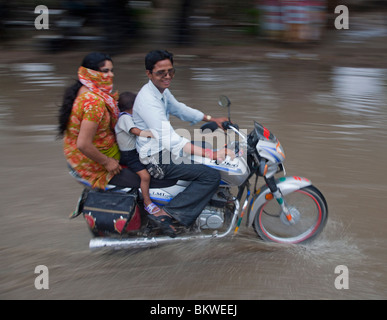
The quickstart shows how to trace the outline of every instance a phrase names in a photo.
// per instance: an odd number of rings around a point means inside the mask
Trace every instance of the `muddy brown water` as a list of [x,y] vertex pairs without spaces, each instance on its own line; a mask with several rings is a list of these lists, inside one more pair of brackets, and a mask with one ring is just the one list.
[[[250,132],[254,119],[273,131],[285,148],[287,174],[307,177],[324,193],[329,207],[329,220],[323,233],[313,243],[294,246],[270,244],[260,241],[254,231],[243,224],[238,236],[219,240],[178,243],[150,249],[114,251],[90,251],[87,244],[91,236],[82,217],[69,221],[68,216],[73,209],[82,189],[67,172],[60,141],[55,139],[57,107],[64,89],[75,76],[82,55],[75,54],[69,58],[36,58],[0,65],[0,141],[1,149],[0,298],[5,299],[387,299],[386,257],[387,247],[386,197],[387,191],[386,177],[387,69],[375,67],[358,67],[324,64],[308,59],[289,60],[287,56],[271,55],[260,61],[250,62],[204,61],[195,56],[185,55],[176,58],[177,73],[171,90],[178,99],[215,116],[226,114],[217,105],[217,96],[226,93],[232,102],[232,120]],[[115,59],[116,89],[137,91],[145,81],[142,57],[122,55]],[[37,275],[34,271],[37,265],[47,266],[49,273],[49,289],[37,290],[34,285]],[[338,266],[346,266],[348,271],[348,288],[337,289],[335,282],[340,274],[334,272]],[[175,128],[186,126],[174,120]]]

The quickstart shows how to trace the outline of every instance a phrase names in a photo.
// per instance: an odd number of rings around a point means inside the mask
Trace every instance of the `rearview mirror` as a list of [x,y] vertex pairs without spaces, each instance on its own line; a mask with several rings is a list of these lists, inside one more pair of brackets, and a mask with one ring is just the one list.
[[222,95],[219,97],[218,104],[222,107],[228,107],[232,104],[231,103],[227,96]]
[[223,95],[222,94],[219,98],[218,103],[221,107],[228,108],[228,119],[231,123],[230,114],[230,107],[231,103],[227,96]]

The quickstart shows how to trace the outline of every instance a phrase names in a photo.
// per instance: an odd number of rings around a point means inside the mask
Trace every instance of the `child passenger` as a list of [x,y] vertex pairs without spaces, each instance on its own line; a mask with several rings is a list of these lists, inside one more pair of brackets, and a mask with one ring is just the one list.
[[130,92],[124,92],[119,96],[118,105],[121,112],[117,123],[115,129],[116,136],[121,155],[120,164],[125,165],[139,176],[141,180],[140,186],[144,201],[144,207],[147,212],[153,215],[161,210],[151,201],[149,193],[150,175],[145,166],[141,163],[136,147],[136,136],[140,136],[152,137],[151,133],[147,131],[143,131],[136,127],[132,119],[132,111],[134,102],[136,95]]

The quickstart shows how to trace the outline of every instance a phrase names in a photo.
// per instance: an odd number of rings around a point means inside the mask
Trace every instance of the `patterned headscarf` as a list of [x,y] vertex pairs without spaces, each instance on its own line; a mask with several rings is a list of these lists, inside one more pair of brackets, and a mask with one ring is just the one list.
[[117,106],[118,91],[112,94],[113,84],[113,78],[106,73],[101,72],[90,69],[81,66],[78,70],[78,77],[80,82],[91,91],[96,94],[103,98],[107,107],[110,112],[112,121],[112,127],[114,128],[118,118],[119,114],[119,110]]

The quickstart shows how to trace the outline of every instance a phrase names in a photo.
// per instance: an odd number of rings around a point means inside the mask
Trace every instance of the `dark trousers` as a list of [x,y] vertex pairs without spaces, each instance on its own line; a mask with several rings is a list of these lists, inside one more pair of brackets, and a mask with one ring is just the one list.
[[160,164],[165,174],[164,179],[175,179],[191,181],[185,190],[180,193],[162,208],[180,223],[186,226],[190,226],[196,219],[218,189],[220,181],[220,173],[216,170],[201,164]]

